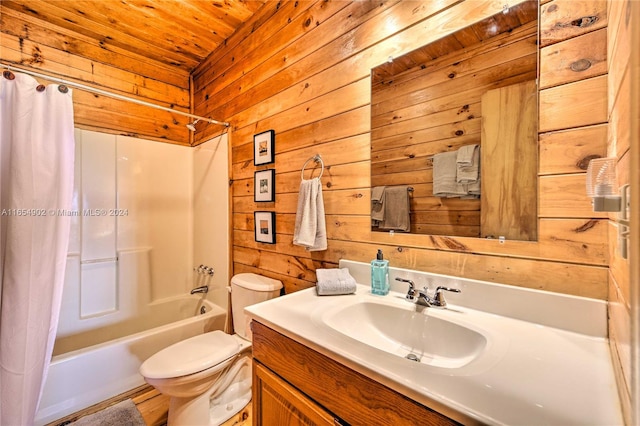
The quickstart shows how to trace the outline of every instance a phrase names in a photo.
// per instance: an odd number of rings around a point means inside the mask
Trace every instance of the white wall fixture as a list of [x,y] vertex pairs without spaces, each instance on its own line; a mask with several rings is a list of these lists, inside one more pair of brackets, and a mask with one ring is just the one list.
[[618,231],[618,245],[621,257],[628,260],[628,244],[630,233],[629,229],[630,223],[630,185],[626,184],[620,188],[621,200],[621,208],[616,220]]
[[590,160],[587,172],[586,187],[587,185],[587,195],[592,198],[593,207],[594,211],[599,212],[609,211],[610,212],[619,212],[621,207],[621,198],[616,188],[617,184],[616,173],[616,158],[598,158]]
[[617,226],[618,232],[618,249],[622,258],[628,259],[628,250],[630,202],[630,186],[627,184],[618,188],[617,184],[616,165],[617,159],[613,157],[608,158],[602,158],[592,159],[589,163],[586,182],[587,195],[592,198],[593,210],[596,212],[618,212],[617,216],[614,220]]

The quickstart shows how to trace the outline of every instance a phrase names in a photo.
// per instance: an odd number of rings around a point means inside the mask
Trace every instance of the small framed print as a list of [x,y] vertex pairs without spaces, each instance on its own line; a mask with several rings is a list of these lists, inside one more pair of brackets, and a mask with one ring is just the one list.
[[264,243],[275,244],[275,212],[261,211],[254,212],[255,234],[255,241]]
[[275,201],[275,169],[270,169],[268,170],[260,171],[256,171],[254,175],[255,188],[254,189],[254,202],[271,202]]
[[275,134],[274,130],[270,130],[254,135],[254,166],[272,163],[274,162],[274,150]]

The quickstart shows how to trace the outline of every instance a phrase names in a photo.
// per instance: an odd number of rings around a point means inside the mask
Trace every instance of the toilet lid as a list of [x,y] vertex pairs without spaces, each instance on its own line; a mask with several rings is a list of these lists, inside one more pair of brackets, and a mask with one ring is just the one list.
[[143,363],[140,368],[140,372],[144,377],[152,379],[173,378],[196,373],[212,367],[231,357],[239,352],[240,344],[235,337],[218,330],[196,336],[176,343],[158,352]]

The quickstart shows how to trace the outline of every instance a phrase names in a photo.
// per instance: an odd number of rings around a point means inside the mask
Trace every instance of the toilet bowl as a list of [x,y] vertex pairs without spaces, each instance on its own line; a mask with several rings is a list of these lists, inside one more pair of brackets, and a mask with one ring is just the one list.
[[246,273],[234,276],[231,281],[231,299],[235,335],[230,335],[219,330],[206,333],[179,342],[160,351],[145,361],[140,368],[140,373],[148,383],[170,398],[170,404],[167,424],[173,426],[219,425],[240,411],[251,399],[251,345],[247,319],[244,314],[244,307],[279,296],[282,285],[280,281],[254,274]]

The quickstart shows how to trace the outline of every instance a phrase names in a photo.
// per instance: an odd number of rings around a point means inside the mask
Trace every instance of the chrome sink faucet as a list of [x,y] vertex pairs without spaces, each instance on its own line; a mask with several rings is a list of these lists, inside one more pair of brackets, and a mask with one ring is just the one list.
[[424,286],[423,290],[418,290],[416,295],[415,284],[410,280],[398,277],[397,276],[396,281],[404,282],[409,284],[409,289],[405,298],[409,301],[415,302],[416,304],[429,307],[438,307],[443,308],[447,306],[447,303],[444,297],[443,291],[448,291],[460,293],[460,289],[438,286],[432,299],[428,294],[428,288]]
[[415,299],[415,285],[413,281],[411,280],[398,277],[395,277],[396,281],[404,282],[409,284],[409,288],[407,293],[405,297],[406,300],[410,301],[414,301]]

